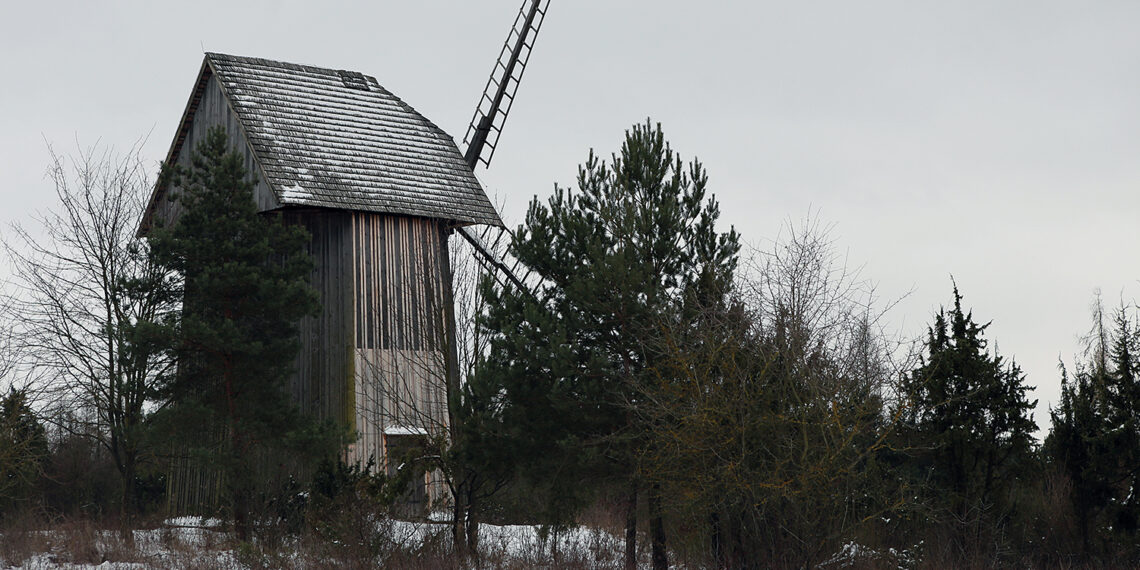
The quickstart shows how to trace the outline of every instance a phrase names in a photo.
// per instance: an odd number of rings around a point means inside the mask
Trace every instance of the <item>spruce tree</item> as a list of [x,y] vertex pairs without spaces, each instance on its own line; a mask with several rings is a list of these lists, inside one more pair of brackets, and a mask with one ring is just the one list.
[[1050,410],[1052,428],[1044,443],[1045,458],[1067,476],[1070,487],[1070,498],[1084,554],[1090,554],[1099,548],[1094,539],[1097,522],[1114,497],[1114,482],[1118,479],[1115,449],[1109,421],[1110,412],[1106,389],[1108,381],[1106,368],[1079,369],[1071,375],[1062,367],[1062,392],[1058,406]]
[[984,333],[989,324],[979,325],[961,306],[962,298],[955,285],[953,306],[950,311],[940,310],[928,332],[926,350],[920,365],[907,377],[908,401],[904,423],[922,480],[927,484],[935,514],[947,515],[946,520],[970,527],[962,529],[977,532],[1007,519],[1013,507],[1011,495],[1018,482],[1031,473],[1033,458],[1033,432],[1037,429],[1031,415],[1036,402],[1027,400],[1028,387],[1019,366],[990,351]]
[[[487,288],[490,309],[481,323],[490,335],[490,352],[473,381],[491,385],[480,392],[502,397],[500,445],[508,446],[531,481],[545,481],[551,520],[564,522],[584,498],[581,482],[587,476],[627,489],[631,496],[627,525],[627,562],[635,549],[636,495],[641,490],[636,473],[636,450],[644,441],[634,420],[638,394],[643,393],[662,323],[672,321],[695,299],[712,296],[731,279],[739,246],[736,232],[718,233],[714,226],[720,212],[714,199],[706,197],[707,176],[698,161],[686,165],[670,148],[660,127],[648,121],[629,130],[620,152],[608,164],[592,152],[579,171],[576,190],[559,188],[545,204],[535,198],[511,248],[513,254],[543,279],[536,298],[516,290]],[[655,567],[664,564],[664,530],[654,488],[647,491]]]
[[1140,368],[1140,339],[1134,319],[1123,306],[1108,319],[1099,298],[1095,305],[1093,330],[1086,338],[1087,345],[1084,361],[1078,362],[1072,375],[1062,369],[1062,395],[1058,406],[1050,411],[1053,426],[1044,446],[1046,458],[1068,477],[1071,488],[1070,496],[1085,555],[1107,554],[1110,549],[1122,554],[1118,547],[1133,550],[1140,520],[1140,389],[1137,383],[1137,373]]
[[299,346],[297,322],[318,310],[317,295],[308,283],[313,261],[306,251],[307,235],[303,228],[283,224],[278,217],[257,213],[253,196],[255,184],[246,171],[242,155],[230,149],[225,129],[217,127],[210,130],[195,150],[190,167],[173,170],[171,182],[178,185],[182,213],[171,228],[157,228],[150,237],[151,252],[157,262],[175,275],[183,310],[163,326],[170,349],[177,362],[177,373],[169,377],[162,390],[169,404],[164,412],[169,423],[183,429],[181,443],[210,457],[209,462],[222,470],[239,539],[247,539],[251,525],[249,509],[256,490],[255,473],[259,461],[283,449],[315,453],[329,452],[331,438],[315,437],[320,433],[313,419],[303,416],[285,389]]

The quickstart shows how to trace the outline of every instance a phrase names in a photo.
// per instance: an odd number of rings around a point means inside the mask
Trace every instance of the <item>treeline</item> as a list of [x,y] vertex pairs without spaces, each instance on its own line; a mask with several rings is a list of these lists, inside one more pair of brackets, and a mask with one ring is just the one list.
[[[767,252],[744,248],[739,233],[718,229],[719,210],[699,161],[685,162],[671,149],[659,125],[648,122],[633,126],[609,160],[590,153],[573,186],[532,204],[509,249],[533,273],[532,290],[520,290],[485,275],[469,299],[477,327],[459,327],[464,384],[447,396],[450,425],[399,460],[409,467],[390,479],[369,466],[337,463],[352,434],[300,415],[283,388],[297,349],[295,322],[316,310],[302,232],[254,212],[248,175],[219,130],[206,139],[189,169],[167,171],[183,188],[187,213],[174,225],[137,238],[138,220],[152,185],[136,161],[88,153],[72,164],[56,156],[51,171],[61,207],[40,220],[42,230],[14,229],[6,249],[17,276],[0,312],[0,376],[14,380],[0,402],[0,522],[28,516],[132,517],[165,511],[171,458],[195,458],[222,473],[221,512],[243,541],[298,534],[318,536],[376,562],[376,517],[391,516],[409,480],[433,471],[451,492],[452,550],[460,558],[479,555],[478,527],[481,522],[526,522],[556,532],[590,518],[625,538],[624,566],[741,568],[1058,566],[1129,567],[1139,564],[1140,497],[1134,491],[1140,469],[1140,343],[1135,306],[1108,312],[1098,303],[1085,353],[1061,373],[1062,393],[1044,443],[1036,441],[1028,381],[1015,362],[1000,355],[954,284],[923,338],[910,342],[884,333],[886,309],[872,286],[839,257],[825,229],[811,222],[788,229]],[[293,459],[266,472],[264,454]]]
[[1063,373],[1064,394],[1045,443],[1037,442],[1027,379],[1015,362],[999,354],[986,336],[987,321],[975,318],[955,285],[922,340],[910,345],[887,336],[873,289],[842,264],[824,230],[810,224],[788,230],[769,252],[743,252],[736,231],[717,231],[718,208],[699,162],[684,163],[670,148],[659,126],[646,122],[630,129],[620,150],[607,161],[591,154],[572,188],[558,188],[552,198],[533,201],[510,251],[539,276],[533,293],[484,282],[488,304],[479,321],[489,346],[467,384],[466,401],[475,412],[471,468],[525,488],[539,521],[555,526],[573,523],[584,508],[605,497],[626,537],[626,568],[634,568],[641,545],[656,569],[674,562],[711,567],[923,566],[934,567],[1096,565],[1130,567],[1139,562],[1135,483],[1138,467],[1137,310],[1124,306],[1110,318],[1097,311],[1094,340],[1074,371]]

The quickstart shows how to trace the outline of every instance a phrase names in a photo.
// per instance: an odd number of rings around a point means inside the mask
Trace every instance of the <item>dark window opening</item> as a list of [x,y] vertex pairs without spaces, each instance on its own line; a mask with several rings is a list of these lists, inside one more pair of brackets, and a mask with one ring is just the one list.
[[344,86],[350,88],[365,91],[371,91],[366,77],[362,74],[357,72],[343,71],[339,71],[337,72],[341,79]]

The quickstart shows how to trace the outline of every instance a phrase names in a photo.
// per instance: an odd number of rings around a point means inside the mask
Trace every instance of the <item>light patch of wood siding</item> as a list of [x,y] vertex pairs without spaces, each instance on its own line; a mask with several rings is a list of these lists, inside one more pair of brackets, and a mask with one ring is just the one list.
[[387,469],[384,436],[386,430],[420,429],[432,435],[446,435],[446,367],[445,358],[447,315],[444,304],[449,297],[450,277],[446,272],[447,262],[439,257],[447,240],[445,225],[438,220],[357,212],[352,214],[354,257],[355,318],[356,424],[359,439],[353,447],[350,460],[366,461],[375,457],[379,469]]

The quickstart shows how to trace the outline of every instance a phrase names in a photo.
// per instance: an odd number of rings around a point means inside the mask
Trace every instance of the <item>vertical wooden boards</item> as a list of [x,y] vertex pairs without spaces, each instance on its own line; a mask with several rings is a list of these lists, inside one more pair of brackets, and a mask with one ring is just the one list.
[[203,516],[214,516],[224,490],[224,480],[220,470],[209,466],[199,459],[191,457],[174,450],[169,458],[170,462],[167,485],[167,509],[172,514],[186,515],[195,514]]
[[385,435],[446,435],[445,364],[446,331],[449,327],[445,293],[450,286],[446,260],[438,256],[445,251],[446,229],[442,221],[423,218],[356,212],[352,216],[354,286],[356,295],[355,315],[356,425],[359,438],[350,457],[363,461],[374,458],[380,468],[386,468]]
[[290,210],[283,214],[286,223],[301,225],[310,232],[309,251],[315,261],[310,283],[318,293],[321,310],[317,316],[304,318],[299,324],[301,347],[296,361],[295,374],[290,383],[290,390],[295,400],[305,412],[321,419],[331,419],[353,428],[354,418],[354,376],[350,354],[353,341],[354,318],[353,307],[351,214],[345,212],[326,210]]
[[446,262],[439,259],[439,243],[447,238],[442,234],[441,222],[429,219],[357,212],[353,213],[354,275],[353,280],[359,300],[355,307],[357,348],[396,350],[437,350],[443,342],[443,289],[448,278],[445,272]]

